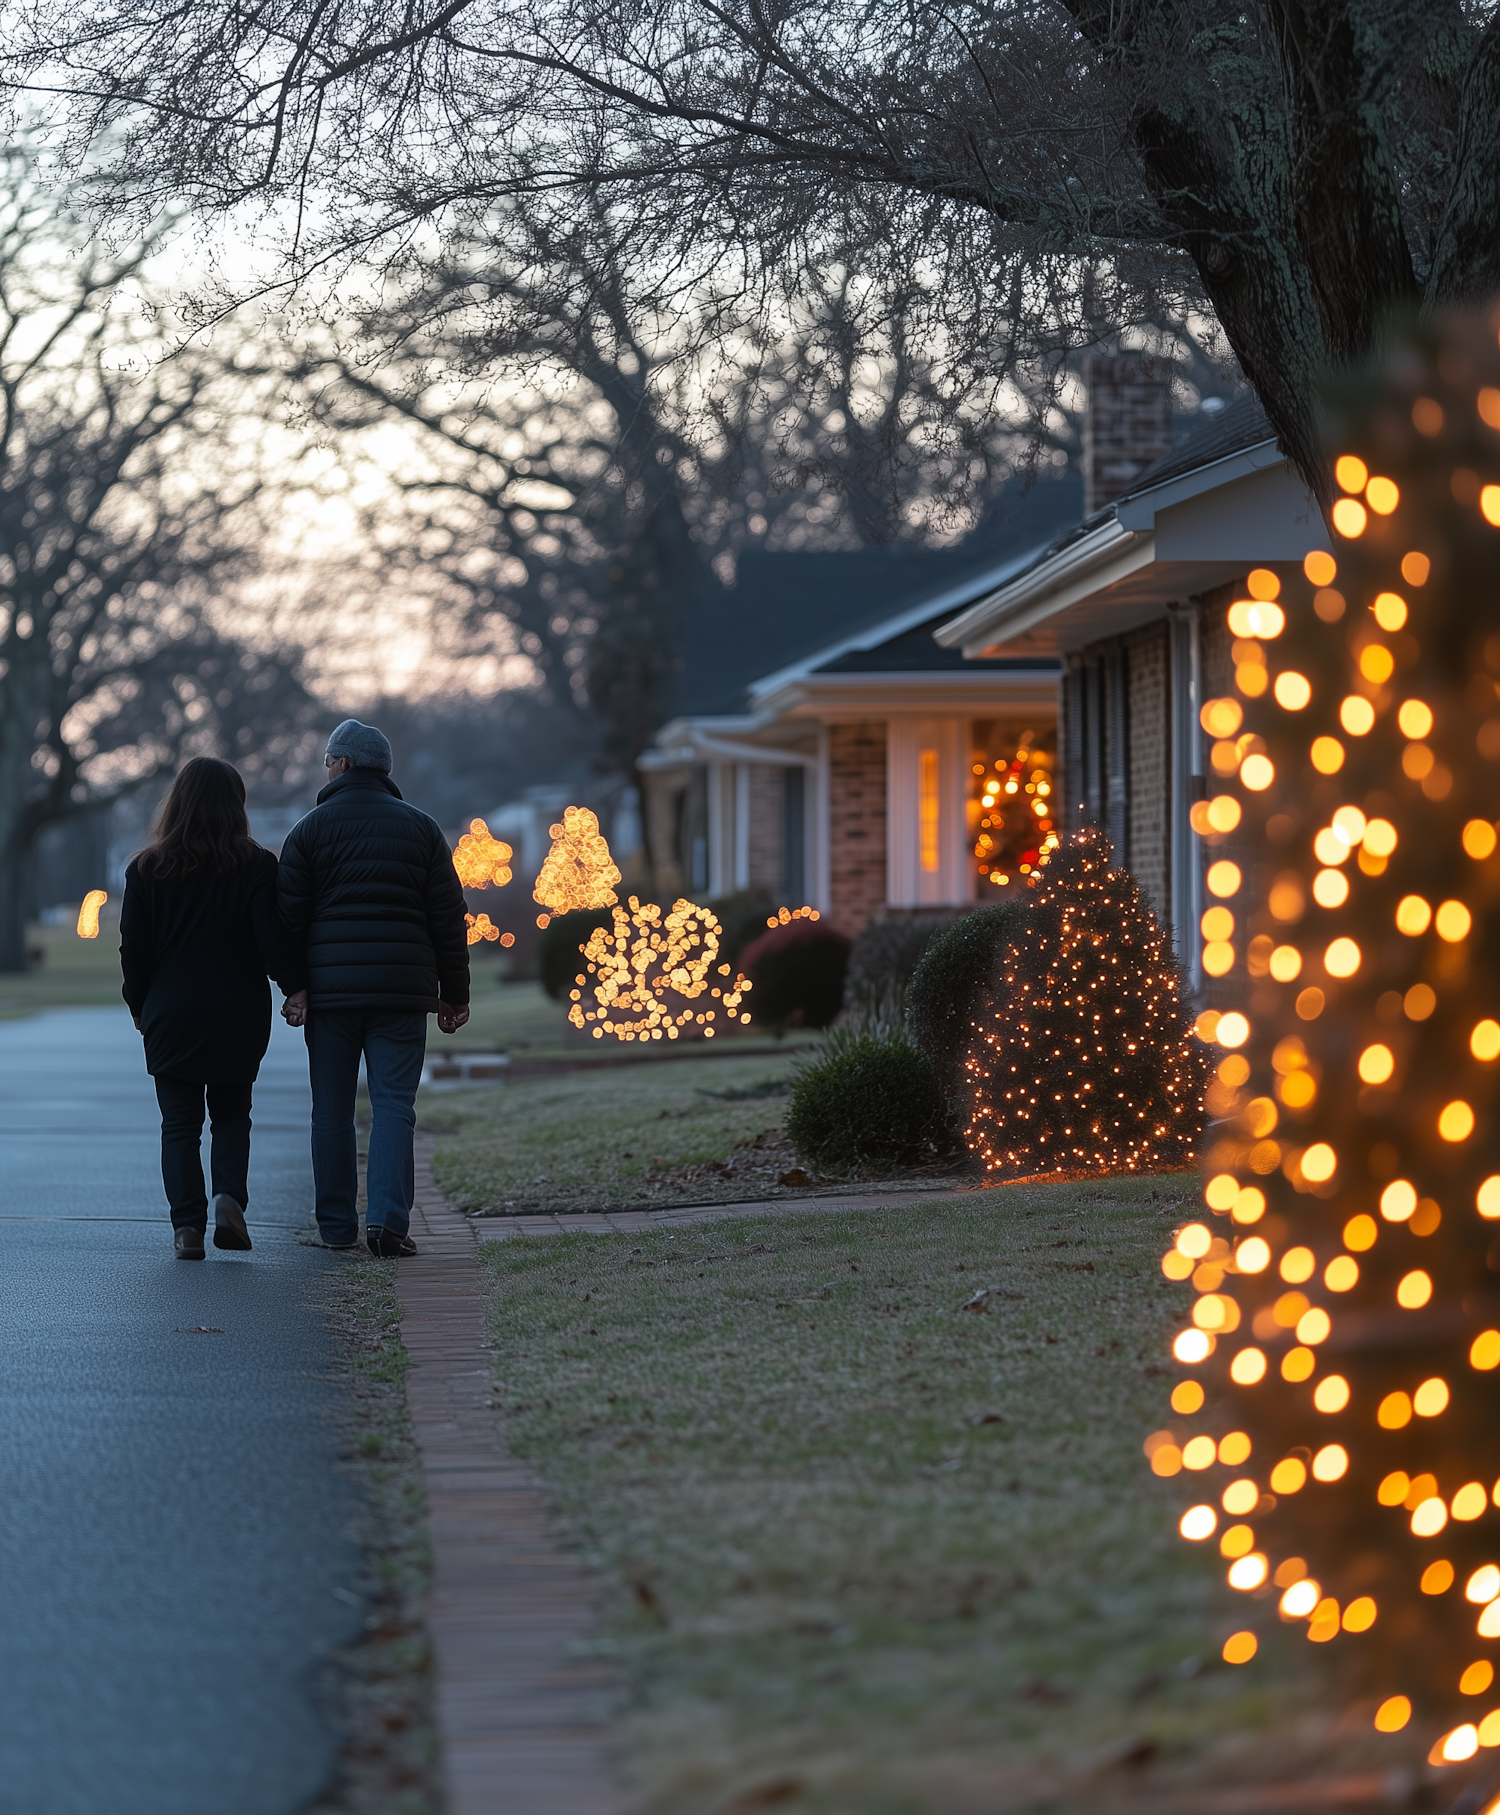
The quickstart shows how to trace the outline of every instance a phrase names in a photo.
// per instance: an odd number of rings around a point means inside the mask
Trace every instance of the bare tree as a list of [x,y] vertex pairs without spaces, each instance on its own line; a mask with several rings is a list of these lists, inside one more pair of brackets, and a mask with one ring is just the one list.
[[0,972],[25,967],[24,922],[32,851],[39,830],[97,807],[171,769],[184,754],[210,750],[233,757],[255,783],[297,764],[310,699],[301,685],[297,653],[286,648],[254,649],[222,628],[214,608],[216,589],[250,569],[249,551],[230,524],[254,493],[254,482],[218,485],[203,465],[231,399],[222,362],[203,348],[165,362],[156,325],[142,313],[139,283],[150,241],[113,256],[103,253],[62,199],[34,182],[26,156],[10,153],[0,214]]
[[1323,372],[1364,358],[1393,314],[1485,299],[1500,286],[1500,19],[1491,0],[1414,5],[1387,0],[963,0],[680,0],[623,9],[616,0],[423,0],[316,5],[211,0],[167,11],[129,0],[14,0],[9,47],[64,104],[76,155],[103,154],[125,199],[188,195],[206,209],[239,210],[257,199],[287,222],[290,268],[398,242],[415,250],[509,197],[551,202],[563,222],[589,197],[605,211],[633,265],[702,323],[735,330],[830,264],[902,275],[909,320],[960,370],[1006,378],[1055,363],[1099,332],[1160,312],[1211,306],[1296,465],[1325,501],[1331,488],[1319,450],[1315,397]]

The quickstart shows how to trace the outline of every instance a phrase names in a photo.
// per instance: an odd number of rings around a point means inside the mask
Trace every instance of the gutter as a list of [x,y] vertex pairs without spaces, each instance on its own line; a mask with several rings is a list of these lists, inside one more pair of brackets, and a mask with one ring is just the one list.
[[[1018,581],[994,591],[934,633],[936,642],[945,647],[959,647],[966,658],[980,657],[1002,637],[1013,638],[1106,585],[1128,577],[1154,560],[1154,529],[1130,530],[1112,517]],[[1114,568],[1107,581],[1100,574]]]

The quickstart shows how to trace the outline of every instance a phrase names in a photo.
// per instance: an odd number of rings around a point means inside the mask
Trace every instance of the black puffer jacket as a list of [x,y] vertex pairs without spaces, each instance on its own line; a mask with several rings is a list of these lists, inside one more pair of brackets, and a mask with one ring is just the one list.
[[469,1001],[469,972],[464,899],[442,831],[433,819],[403,802],[396,786],[376,770],[352,769],[335,778],[318,794],[316,807],[293,827],[283,846],[278,879],[278,904],[284,924],[304,946],[310,1008],[370,1008],[435,1012],[439,998],[456,1007]]

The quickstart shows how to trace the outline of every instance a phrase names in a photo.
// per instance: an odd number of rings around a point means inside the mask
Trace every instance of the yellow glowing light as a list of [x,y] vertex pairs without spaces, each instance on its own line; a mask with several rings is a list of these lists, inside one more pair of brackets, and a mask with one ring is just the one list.
[[461,836],[453,852],[453,865],[463,888],[480,890],[493,886],[503,887],[512,880],[510,861],[513,855],[511,846],[492,837],[486,822],[478,817],[471,820],[469,830]]
[[1254,1547],[1254,1534],[1250,1525],[1238,1524],[1227,1529],[1220,1541],[1220,1554],[1229,1559],[1241,1557],[1249,1553]]
[[1337,458],[1334,469],[1336,481],[1345,492],[1355,494],[1362,493],[1369,478],[1368,466],[1358,456],[1347,454]]
[[1319,831],[1314,841],[1314,852],[1321,864],[1332,866],[1341,865],[1348,859],[1353,841],[1341,837],[1336,829],[1330,826]]
[[1259,754],[1251,754],[1241,766],[1239,773],[1242,784],[1251,791],[1258,792],[1268,789],[1275,777],[1274,766],[1266,756]]
[[1330,585],[1337,576],[1337,565],[1331,554],[1326,551],[1314,550],[1305,557],[1303,563],[1304,575],[1314,587],[1325,587]]
[[1238,600],[1231,605],[1228,615],[1228,624],[1233,636],[1242,639],[1272,639],[1279,636],[1285,625],[1285,615],[1280,607],[1268,601],[1252,600]]
[[1327,1415],[1342,1411],[1349,1404],[1350,1388],[1346,1379],[1338,1375],[1329,1375],[1320,1380],[1314,1392],[1314,1403],[1317,1410]]
[[1425,585],[1430,575],[1431,567],[1430,559],[1423,553],[1416,551],[1410,551],[1401,560],[1401,572],[1404,580],[1411,586],[1418,587]]
[[1234,932],[1234,916],[1230,910],[1221,906],[1216,906],[1207,910],[1203,915],[1200,922],[1200,929],[1205,939],[1216,941],[1228,940]]
[[1265,1214],[1266,1204],[1264,1193],[1258,1187],[1244,1187],[1238,1194],[1231,1208],[1232,1220],[1239,1224],[1252,1224],[1257,1221]]
[[1488,1330],[1476,1337],[1471,1345],[1469,1355],[1470,1365],[1478,1371],[1491,1371],[1500,1366],[1500,1331]]
[[1342,766],[1344,758],[1343,746],[1333,737],[1325,735],[1315,739],[1311,747],[1311,760],[1315,769],[1324,774],[1336,773]]
[[1280,1599],[1279,1612],[1288,1620],[1310,1617],[1322,1598],[1320,1585],[1312,1578],[1304,1577],[1289,1586]]
[[1362,535],[1367,523],[1367,515],[1363,506],[1353,498],[1342,498],[1335,502],[1331,513],[1334,529],[1346,539],[1355,539]]
[[599,831],[597,816],[588,809],[569,806],[564,811],[562,821],[548,828],[553,844],[534,885],[533,898],[553,915],[579,910],[612,907],[618,902],[613,885],[621,881],[621,873],[613,861],[607,842]]
[[1362,839],[1365,850],[1378,857],[1385,858],[1390,856],[1397,847],[1398,835],[1395,827],[1387,820],[1376,818],[1367,822]]
[[1421,1537],[1435,1536],[1444,1529],[1448,1521],[1448,1512],[1445,1502],[1436,1495],[1422,1499],[1411,1512],[1410,1528],[1414,1535]]
[[1326,1483],[1341,1479],[1347,1471],[1349,1462],[1348,1453],[1342,1445],[1334,1444],[1319,1449],[1313,1457],[1311,1472],[1315,1480]]
[[1402,755],[1402,769],[1409,779],[1421,781],[1432,773],[1436,764],[1436,759],[1429,746],[1419,743],[1410,743],[1405,748]]
[[105,890],[90,890],[81,905],[77,921],[77,936],[86,939],[98,938],[100,928],[99,919],[100,910],[109,899]]
[[1211,1331],[1215,1334],[1232,1332],[1239,1324],[1239,1308],[1234,1300],[1213,1292],[1205,1292],[1194,1305],[1192,1314],[1195,1325],[1201,1330]]
[[821,917],[818,909],[805,905],[794,909],[781,906],[776,913],[767,918],[767,927],[772,929],[790,924],[794,921],[801,919],[816,921]]
[[[1477,1730],[1473,1724],[1465,1724],[1454,1729],[1433,1747],[1429,1763],[1449,1762],[1461,1762],[1473,1756],[1478,1748]],[[1495,488],[1499,497],[1500,488]]]
[[1364,648],[1359,657],[1359,669],[1365,679],[1377,685],[1384,684],[1394,671],[1394,658],[1389,648],[1381,644],[1371,643]]
[[1240,1665],[1248,1662],[1257,1654],[1258,1640],[1253,1632],[1245,1630],[1234,1633],[1225,1641],[1221,1654],[1224,1661],[1231,1665]]
[[1476,860],[1484,860],[1494,853],[1497,842],[1496,828],[1488,820],[1474,819],[1465,824],[1462,834],[1463,849],[1467,855]]
[[1390,1430],[1402,1429],[1410,1422],[1413,1414],[1411,1398],[1405,1392],[1397,1391],[1386,1395],[1381,1401],[1377,1409],[1377,1422],[1380,1428]]
[[1377,1605],[1371,1596],[1361,1596],[1350,1603],[1344,1613],[1342,1622],[1344,1630],[1354,1632],[1362,1632],[1368,1630],[1374,1624],[1377,1617]]
[[1445,1106],[1438,1119],[1438,1132],[1443,1140],[1454,1143],[1466,1140],[1473,1131],[1475,1124],[1474,1112],[1469,1104],[1461,1100],[1456,1100]]
[[1389,1222],[1403,1222],[1409,1220],[1417,1208],[1418,1195],[1414,1187],[1409,1181],[1398,1179],[1389,1184],[1383,1192],[1380,1201],[1381,1216]]
[[1161,1262],[1161,1270],[1165,1277],[1175,1281],[1185,1280],[1191,1277],[1194,1270],[1194,1262],[1173,1250],[1164,1255]]
[[1432,1296],[1432,1282],[1429,1275],[1423,1270],[1415,1270],[1403,1276],[1397,1288],[1397,1302],[1404,1309],[1418,1309],[1425,1305]]
[[1176,1359],[1188,1365],[1193,1365],[1204,1360],[1211,1351],[1213,1341],[1203,1330],[1196,1328],[1182,1332],[1174,1341],[1173,1352]]
[[1297,1321],[1295,1332],[1298,1342],[1305,1345],[1315,1345],[1325,1340],[1331,1329],[1331,1320],[1328,1313],[1321,1307],[1314,1307],[1303,1314]]
[[1500,1568],[1493,1564],[1487,1564],[1475,1571],[1468,1580],[1465,1589],[1466,1599],[1477,1605],[1486,1605],[1500,1595]]
[[1391,1733],[1403,1730],[1411,1720],[1412,1704],[1407,1696],[1397,1695],[1388,1698],[1381,1703],[1374,1718],[1374,1726],[1380,1732]]
[[1480,494],[1479,503],[1481,512],[1487,522],[1493,526],[1500,527],[1500,485],[1489,484],[1483,487]]
[[1239,1191],[1239,1185],[1233,1174],[1219,1174],[1210,1179],[1204,1189],[1205,1201],[1210,1208],[1221,1213],[1232,1208]]
[[1300,1458],[1289,1457],[1276,1464],[1271,1473],[1270,1480],[1271,1491],[1278,1495],[1289,1495],[1300,1491],[1307,1481],[1307,1467]]
[[1277,1324],[1283,1328],[1291,1328],[1297,1324],[1309,1307],[1309,1301],[1306,1295],[1299,1290],[1280,1295],[1273,1307],[1273,1316]]
[[1353,736],[1365,736],[1373,727],[1376,717],[1375,709],[1369,700],[1360,695],[1350,695],[1343,700],[1340,707],[1340,722],[1346,732]]
[[1500,1637],[1500,1600],[1486,1606],[1477,1623],[1476,1630],[1480,1636],[1488,1638]]
[[1316,1370],[1316,1357],[1312,1350],[1299,1346],[1290,1350],[1283,1358],[1280,1370],[1282,1378],[1294,1384],[1298,1384],[1312,1377]]
[[1278,675],[1273,690],[1276,701],[1284,709],[1290,711],[1300,711],[1308,705],[1312,696],[1312,688],[1306,677],[1298,672],[1287,670]]
[[1271,1253],[1269,1245],[1263,1238],[1257,1236],[1248,1238],[1237,1246],[1234,1257],[1236,1266],[1241,1273],[1252,1274],[1264,1271],[1270,1263]]
[[1365,489],[1365,497],[1370,509],[1380,515],[1390,515],[1398,507],[1400,496],[1399,488],[1391,479],[1383,477],[1375,477],[1370,479]]
[[1238,731],[1243,721],[1243,710],[1237,701],[1230,698],[1220,698],[1207,701],[1200,712],[1200,723],[1205,731],[1215,738],[1232,738]]
[[1274,948],[1269,959],[1269,972],[1273,979],[1279,982],[1288,982],[1295,979],[1300,973],[1302,966],[1301,954],[1296,948],[1289,945],[1282,945]]
[[1316,1269],[1315,1256],[1310,1248],[1299,1246],[1291,1249],[1284,1255],[1279,1268],[1280,1277],[1290,1284],[1302,1284],[1310,1278]]
[[1477,1023],[1470,1036],[1470,1050],[1475,1058],[1488,1063],[1500,1056],[1500,1023],[1492,1019],[1486,1019]]
[[730,981],[728,965],[717,964],[720,929],[713,913],[681,898],[664,917],[660,907],[631,897],[628,907],[614,906],[611,926],[595,928],[583,950],[584,971],[577,978],[580,990],[588,989],[594,1005],[587,1009],[576,999],[567,1016],[575,1027],[591,1026],[596,1038],[609,1034],[622,1041],[676,1039],[688,1028],[711,1039],[718,1030],[714,1024],[722,1010],[726,1023],[751,1019],[741,1003],[751,984],[740,975]]
[[1486,1658],[1469,1665],[1462,1674],[1459,1684],[1460,1692],[1467,1695],[1484,1694],[1491,1686],[1494,1680],[1494,1665]]
[[1363,1082],[1376,1085],[1386,1083],[1393,1074],[1395,1067],[1394,1056],[1390,1048],[1381,1043],[1366,1048],[1361,1054],[1358,1063],[1358,1074]]
[[1246,579],[1246,589],[1254,600],[1273,600],[1279,597],[1281,589],[1281,580],[1273,570],[1264,567],[1251,570]]
[[1441,904],[1435,917],[1435,926],[1440,938],[1450,943],[1456,943],[1467,937],[1472,925],[1472,917],[1470,911],[1463,903],[1456,900],[1448,900]]
[[1378,1236],[1378,1228],[1373,1218],[1361,1212],[1346,1223],[1343,1230],[1343,1240],[1346,1247],[1355,1252],[1364,1252],[1374,1246]]
[[1399,931],[1410,937],[1421,936],[1431,924],[1432,911],[1429,903],[1418,895],[1407,895],[1400,900],[1396,910],[1395,923]]
[[1227,860],[1221,860],[1210,866],[1207,873],[1206,882],[1210,893],[1217,897],[1224,898],[1232,897],[1241,886],[1242,876],[1239,866]]
[[936,749],[923,749],[919,754],[918,796],[919,852],[921,870],[927,873],[936,873],[940,866],[940,840],[939,835],[940,813],[939,754]]
[[1481,1216],[1487,1220],[1500,1219],[1500,1175],[1492,1175],[1483,1181],[1476,1193],[1476,1206]]
[[1420,700],[1410,699],[1402,704],[1398,714],[1398,724],[1404,736],[1410,739],[1424,739],[1432,729],[1434,719],[1430,707]]
[[[1329,909],[1340,907],[1349,896],[1349,880],[1337,869],[1327,868],[1320,871],[1314,879],[1312,890],[1314,900],[1322,907]],[[1343,854],[1338,861],[1342,862],[1348,855],[1348,848],[1338,845]],[[1339,844],[1330,831],[1319,834]]]
[[1196,1260],[1207,1254],[1212,1244],[1213,1238],[1209,1229],[1201,1223],[1190,1223],[1180,1230],[1176,1238],[1175,1247],[1179,1253]]
[[1331,829],[1348,850],[1358,845],[1363,838],[1369,822],[1359,808],[1346,804],[1336,811],[1331,822]]
[[1218,1444],[1218,1459],[1220,1463],[1233,1467],[1241,1465],[1251,1454],[1251,1441],[1246,1433],[1237,1431],[1227,1434]]
[[1189,1470],[1200,1471],[1212,1465],[1216,1459],[1216,1446],[1212,1438],[1205,1435],[1201,1435],[1190,1440],[1182,1449],[1183,1466]]
[[1179,1525],[1179,1531],[1184,1538],[1196,1542],[1203,1541],[1212,1536],[1217,1527],[1217,1514],[1212,1506],[1204,1504],[1192,1507],[1182,1515]]
[[1211,830],[1220,833],[1230,833],[1240,824],[1241,810],[1239,802],[1233,796],[1219,795],[1207,802],[1206,820]]
[[1258,1383],[1266,1373],[1266,1358],[1263,1352],[1257,1348],[1244,1348],[1236,1354],[1230,1368],[1231,1378],[1239,1385],[1253,1385]]
[[1205,1400],[1205,1393],[1200,1381],[1184,1381],[1178,1383],[1171,1394],[1170,1401],[1173,1411],[1183,1415],[1190,1415],[1200,1410]]
[[465,913],[466,931],[466,943],[471,946],[484,941],[497,941],[500,937],[500,931],[490,920],[487,914],[481,913],[477,918],[471,914]]
[[[1493,1710],[1478,1725],[1478,1734],[1480,1746],[1492,1748],[1500,1744],[1500,1710]],[[1481,1811],[1481,1815],[1495,1815],[1495,1806],[1492,1800],[1487,1811]]]
[[1377,595],[1372,607],[1373,614],[1381,628],[1388,632],[1394,632],[1401,629],[1407,621],[1408,609],[1406,602],[1400,595],[1386,590]]
[[1268,1559],[1262,1553],[1254,1552],[1239,1558],[1232,1565],[1226,1576],[1230,1586],[1243,1592],[1249,1592],[1257,1588],[1265,1581],[1269,1571]]
[[1435,1377],[1422,1383],[1413,1396],[1413,1409],[1419,1417],[1434,1417],[1440,1415],[1446,1408],[1449,1402],[1449,1390],[1445,1381]]
[[1326,1143],[1315,1143],[1303,1153],[1301,1165],[1304,1177],[1313,1182],[1322,1182],[1333,1177],[1337,1163],[1335,1151]]
[[1203,948],[1202,959],[1203,968],[1208,975],[1215,977],[1226,975],[1234,967],[1235,955],[1233,946],[1224,942],[1210,942]]
[[1482,1483],[1472,1482],[1460,1488],[1453,1497],[1450,1510],[1453,1518],[1465,1522],[1471,1522],[1479,1518],[1487,1508],[1489,1497]]
[[1231,1049],[1242,1046],[1249,1037],[1250,1025],[1245,1016],[1237,1011],[1233,1011],[1220,1017],[1213,1038],[1218,1045]]
[[1353,1289],[1359,1278],[1359,1266],[1352,1256],[1345,1254],[1337,1256],[1329,1262],[1324,1271],[1324,1283],[1328,1290],[1338,1293],[1346,1292]]

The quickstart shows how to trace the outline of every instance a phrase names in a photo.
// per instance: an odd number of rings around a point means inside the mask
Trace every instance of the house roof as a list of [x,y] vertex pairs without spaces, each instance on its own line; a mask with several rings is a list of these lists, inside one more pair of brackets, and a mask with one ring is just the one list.
[[[705,586],[693,603],[674,702],[674,719],[739,715],[773,686],[827,664],[843,664],[839,671],[962,670],[970,666],[960,653],[934,643],[930,627],[977,595],[992,589],[1077,509],[1079,486],[1075,475],[1016,491],[1012,510],[989,529],[948,550],[875,549],[774,553],[757,548],[742,555],[735,587]],[[885,646],[912,634],[894,659]]]
[[1144,472],[1125,494],[1060,535],[1019,571],[935,631],[939,643],[974,659],[1004,650],[1055,653],[1160,617],[1170,599],[1185,599],[1237,577],[1248,565],[1298,560],[1313,547],[1327,546],[1323,524],[1315,504],[1277,448],[1270,424],[1255,398],[1244,395],[1197,427],[1173,452]]

